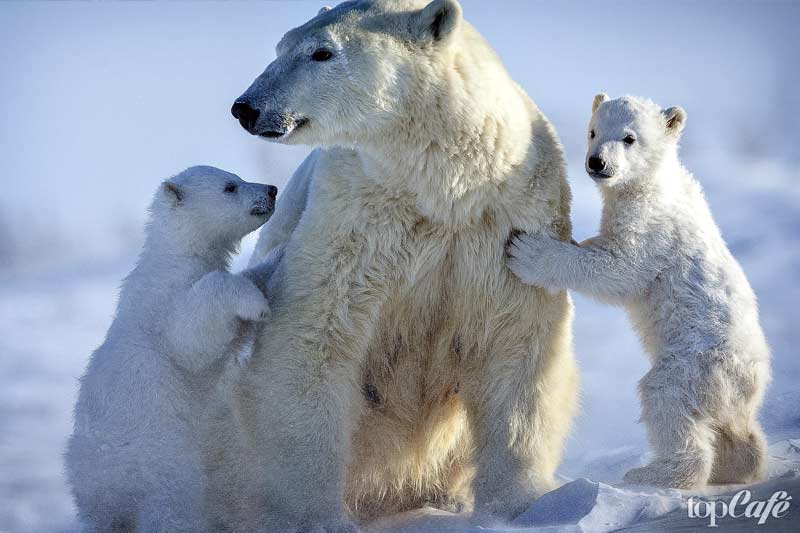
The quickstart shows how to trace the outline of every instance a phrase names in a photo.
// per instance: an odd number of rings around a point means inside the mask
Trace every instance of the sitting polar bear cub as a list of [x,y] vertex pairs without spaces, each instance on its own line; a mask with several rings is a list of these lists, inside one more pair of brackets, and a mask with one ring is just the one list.
[[66,455],[67,470],[79,513],[87,525],[100,531],[135,528],[140,531],[204,531],[206,520],[203,418],[207,402],[234,354],[247,356],[246,343],[255,338],[256,323],[268,317],[269,305],[262,291],[270,264],[266,264],[238,276],[227,272],[230,257],[242,237],[261,226],[273,214],[276,187],[245,182],[237,176],[211,167],[193,167],[163,183],[152,202],[145,244],[137,265],[123,283],[117,313],[104,342],[93,354],[81,386],[75,413],[75,424]]
[[745,483],[760,479],[766,472],[766,442],[756,417],[769,376],[769,350],[759,323],[756,299],[744,273],[725,245],[696,180],[679,162],[676,146],[687,116],[679,106],[662,110],[650,101],[627,97],[611,101],[602,93],[594,101],[586,169],[601,189],[604,204],[600,235],[576,246],[538,234],[516,237],[509,248],[509,266],[524,282],[552,288],[569,288],[625,307],[652,361],[652,368],[639,383],[642,413],[656,456],[654,462],[626,473],[625,482],[691,489],[710,483]]

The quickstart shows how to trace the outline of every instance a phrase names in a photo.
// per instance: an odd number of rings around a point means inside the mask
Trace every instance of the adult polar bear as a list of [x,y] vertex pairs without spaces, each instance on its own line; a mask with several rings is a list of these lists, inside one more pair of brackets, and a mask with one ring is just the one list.
[[436,0],[425,6],[413,0],[345,2],[286,34],[277,46],[277,57],[233,106],[232,112],[249,132],[284,143],[328,146],[313,154],[294,175],[258,245],[255,261],[286,239],[284,263],[273,278],[272,319],[266,324],[250,369],[240,386],[241,409],[260,457],[257,465],[242,464],[242,474],[257,478],[262,496],[260,523],[334,527],[348,523],[344,504],[359,518],[459,497],[459,486],[474,500],[475,510],[508,519],[554,485],[554,474],[576,406],[577,374],[571,347],[572,305],[565,291],[553,294],[521,284],[504,265],[504,246],[512,231],[546,231],[570,239],[569,194],[561,146],[550,123],[510,77],[488,44],[463,18],[455,0]]

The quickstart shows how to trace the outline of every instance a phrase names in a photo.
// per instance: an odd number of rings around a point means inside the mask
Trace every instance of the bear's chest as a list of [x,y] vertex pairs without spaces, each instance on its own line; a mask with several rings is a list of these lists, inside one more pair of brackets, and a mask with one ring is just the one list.
[[416,332],[409,332],[409,336],[432,335],[445,324],[451,330],[466,315],[477,315],[487,302],[497,298],[496,286],[504,284],[508,273],[504,265],[504,248],[506,237],[501,228],[489,224],[457,229],[430,223],[423,219],[415,224],[407,236],[408,266],[407,271],[401,272],[397,287],[391,293],[384,307],[389,327],[403,329],[400,322],[416,324]]
[[480,357],[481,337],[489,320],[505,305],[503,291],[496,289],[508,284],[507,270],[504,265],[504,239],[501,229],[489,224],[458,231],[420,221],[408,235],[409,268],[382,306],[375,333],[370,345],[364,378],[369,390],[377,391],[381,404],[387,409],[399,402],[412,404],[421,410],[426,400],[435,403],[450,397],[459,380],[459,369]]
[[411,284],[435,283],[461,290],[469,289],[473,284],[482,284],[485,280],[496,276],[503,271],[504,249],[510,230],[499,226],[487,216],[482,222],[467,226],[455,228],[445,225],[431,223],[424,219],[419,219],[410,232],[408,239],[413,259],[413,266],[410,279]]

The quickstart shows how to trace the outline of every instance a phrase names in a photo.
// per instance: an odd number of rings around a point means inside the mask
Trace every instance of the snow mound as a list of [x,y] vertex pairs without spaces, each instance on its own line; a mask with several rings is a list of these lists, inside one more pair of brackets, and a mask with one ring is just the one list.
[[[691,516],[688,510],[687,500],[730,502],[735,494],[745,489],[751,492],[751,501],[767,501],[774,492],[785,491],[791,496],[800,494],[800,440],[789,440],[775,443],[771,449],[771,480],[752,486],[713,486],[699,491],[684,491],[625,485],[613,486],[583,478],[571,481],[538,499],[510,524],[477,524],[465,515],[458,515],[428,507],[400,514],[380,520],[367,527],[367,531],[394,533],[409,532],[499,532],[604,533],[614,531],[706,531],[709,526],[708,519],[701,516]],[[795,504],[785,516],[771,519],[758,527],[756,518],[723,516],[717,520],[724,531],[753,531],[755,527],[764,532],[798,531],[800,512]]]
[[638,488],[620,488],[579,478],[541,497],[511,524],[527,528],[537,528],[558,526],[562,529],[578,531],[605,532],[614,531],[633,523],[652,520],[662,516],[680,507],[683,503],[681,493],[675,490],[665,490]]
[[800,439],[789,439],[773,443],[769,448],[770,457],[769,468],[769,478],[775,478],[783,477],[794,472],[800,472]]
[[382,520],[369,527],[368,531],[402,532],[477,531],[552,531],[601,533],[615,531],[630,525],[657,519],[685,506],[685,501],[680,491],[638,487],[619,488],[581,478],[570,482],[538,499],[510,524],[478,525],[472,522],[466,517],[427,507]]

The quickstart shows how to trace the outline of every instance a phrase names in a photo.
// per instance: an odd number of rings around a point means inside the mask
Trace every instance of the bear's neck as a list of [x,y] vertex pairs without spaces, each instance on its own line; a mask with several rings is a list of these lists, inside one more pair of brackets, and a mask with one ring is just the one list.
[[[676,150],[670,150],[659,163],[648,175],[617,186],[602,189],[604,217],[611,217],[620,212],[637,212],[650,213],[664,209],[669,210],[674,201],[679,200],[683,188],[689,174],[679,161]],[[639,207],[647,205],[649,209],[643,210]]]
[[533,103],[510,77],[499,62],[478,63],[480,55],[469,57],[454,51],[450,68],[430,74],[437,83],[411,98],[408,104],[411,110],[389,129],[372,135],[353,147],[361,156],[366,172],[383,186],[415,197],[420,214],[432,221],[454,225],[464,225],[480,220],[487,208],[496,203],[501,192],[515,176],[528,175],[533,124],[541,116]]
[[174,271],[180,271],[184,270],[209,272],[217,270],[228,270],[232,256],[236,251],[237,241],[205,238],[197,234],[196,230],[191,227],[185,227],[173,220],[168,223],[162,223],[152,222],[148,224],[145,242],[140,258],[139,264],[145,263],[156,266],[160,265],[167,269]]

